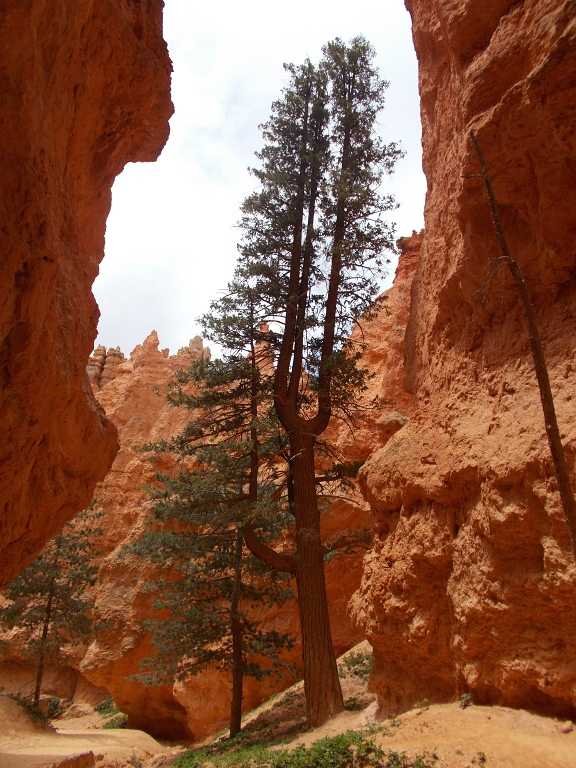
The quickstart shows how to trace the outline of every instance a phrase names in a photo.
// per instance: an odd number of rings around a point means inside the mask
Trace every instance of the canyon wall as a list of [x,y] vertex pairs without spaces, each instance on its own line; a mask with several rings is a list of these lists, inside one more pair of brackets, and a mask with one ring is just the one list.
[[468,133],[473,128],[485,153],[511,251],[522,267],[537,315],[573,482],[576,447],[576,230],[576,3],[566,0],[407,0],[419,64],[424,161],[428,185],[421,256],[412,287],[410,315],[405,341],[406,387],[416,401],[414,415],[386,444],[371,455],[361,472],[361,485],[374,513],[375,546],[366,559],[362,586],[351,601],[351,614],[376,649],[372,682],[382,713],[403,711],[419,700],[446,701],[468,691],[477,702],[506,704],[575,718],[576,706],[576,572],[551,461],[527,333],[510,275],[501,269],[491,283],[486,281],[490,266],[499,254],[478,161]]
[[71,517],[90,502],[96,482],[104,477],[117,451],[116,431],[92,396],[84,369],[94,342],[99,312],[90,290],[103,255],[104,232],[113,180],[128,161],[155,161],[168,136],[168,119],[172,110],[169,91],[171,65],[162,36],[162,0],[134,3],[129,0],[58,0],[4,0],[0,28],[2,112],[0,231],[2,266],[0,280],[0,585],[5,584],[36,555],[43,545]]

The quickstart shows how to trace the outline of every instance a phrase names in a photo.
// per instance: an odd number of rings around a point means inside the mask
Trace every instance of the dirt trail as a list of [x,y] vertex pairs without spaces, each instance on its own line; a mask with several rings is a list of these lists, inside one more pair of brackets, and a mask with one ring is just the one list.
[[147,766],[162,765],[172,755],[172,750],[164,747],[143,731],[125,729],[105,730],[54,729],[38,725],[31,721],[16,702],[6,697],[0,697],[0,768],[94,768],[121,768],[135,764],[135,759]]
[[[460,706],[460,702],[416,708],[391,720],[376,722],[377,709],[375,701],[361,711],[345,711],[320,728],[299,734],[288,747],[311,743],[325,737],[365,727],[369,724],[385,727],[374,736],[377,743],[387,750],[406,753],[412,758],[425,753],[437,755],[436,768],[576,768],[576,731],[572,723],[503,707]],[[85,716],[55,721],[57,730],[34,724],[13,699],[0,696],[0,768],[127,768],[139,764],[149,768],[172,765],[175,755],[185,747],[165,747],[144,732],[125,729],[101,730],[101,717],[93,711]],[[277,737],[294,726],[298,729],[304,728],[304,701],[301,682],[244,716],[245,738],[251,729],[257,739]],[[371,696],[366,689],[366,679],[347,672],[342,680],[346,699],[366,705]],[[349,653],[366,650],[363,644]]]

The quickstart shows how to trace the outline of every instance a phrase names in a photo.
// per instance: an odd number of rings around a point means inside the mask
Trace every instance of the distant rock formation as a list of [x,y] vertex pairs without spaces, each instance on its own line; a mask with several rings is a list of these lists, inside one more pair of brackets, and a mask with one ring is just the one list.
[[126,359],[119,347],[106,349],[104,345],[99,345],[93,352],[88,361],[87,372],[92,387],[99,390],[116,377],[119,365],[125,361]]

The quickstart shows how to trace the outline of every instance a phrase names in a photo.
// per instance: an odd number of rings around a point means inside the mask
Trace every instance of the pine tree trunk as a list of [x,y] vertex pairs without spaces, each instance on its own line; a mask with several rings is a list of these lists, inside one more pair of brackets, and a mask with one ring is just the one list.
[[320,518],[316,492],[314,458],[314,436],[294,439],[292,446],[295,498],[297,553],[296,577],[302,640],[302,651],[304,667],[304,680],[308,722],[310,726],[317,727],[345,709],[331,636],[320,533]]
[[54,577],[51,584],[44,618],[37,669],[34,696],[34,705],[39,706],[41,690],[41,685],[43,677],[45,664],[45,646],[48,634],[50,624],[54,591]]
[[230,725],[230,736],[233,736],[241,731],[242,704],[243,692],[243,675],[244,671],[242,627],[239,616],[241,581],[243,535],[240,528],[235,545],[235,562],[234,583],[231,604],[232,661],[232,695]]
[[55,538],[55,553],[52,568],[52,574],[44,617],[42,634],[41,638],[34,694],[34,705],[39,706],[41,690],[41,685],[43,677],[45,664],[45,647],[50,625],[56,582],[56,571],[60,554],[61,542],[61,533]]
[[44,656],[43,647],[41,647],[37,670],[35,685],[34,700],[34,705],[38,707],[39,705],[41,689],[41,685],[43,677],[44,669]]

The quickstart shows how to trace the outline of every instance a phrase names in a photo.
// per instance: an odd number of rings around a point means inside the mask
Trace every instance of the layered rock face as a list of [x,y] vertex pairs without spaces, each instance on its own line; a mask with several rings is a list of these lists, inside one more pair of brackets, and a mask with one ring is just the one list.
[[2,265],[0,280],[0,523],[0,585],[8,582],[72,516],[90,502],[95,483],[104,477],[117,451],[115,430],[95,401],[86,380],[85,368],[96,334],[98,310],[90,289],[103,254],[104,233],[112,182],[128,161],[153,161],[168,137],[170,63],[162,36],[162,2],[133,3],[128,0],[61,0],[8,0],[2,4],[0,80],[2,84],[2,141],[0,147],[3,192],[0,202]]
[[366,560],[362,586],[351,603],[352,614],[375,648],[374,686],[383,712],[399,712],[421,699],[447,700],[469,690],[478,702],[505,704],[574,717],[576,712],[576,570],[553,473],[532,359],[519,302],[509,274],[502,270],[487,284],[488,269],[499,253],[482,180],[472,176],[481,170],[468,134],[473,127],[484,150],[511,250],[523,269],[540,327],[562,434],[573,478],[576,447],[576,267],[574,193],[576,174],[576,7],[570,0],[407,0],[419,63],[425,173],[428,180],[425,235],[414,281],[406,341],[406,388],[415,398],[415,416],[366,462],[360,480],[375,517],[375,547]]

